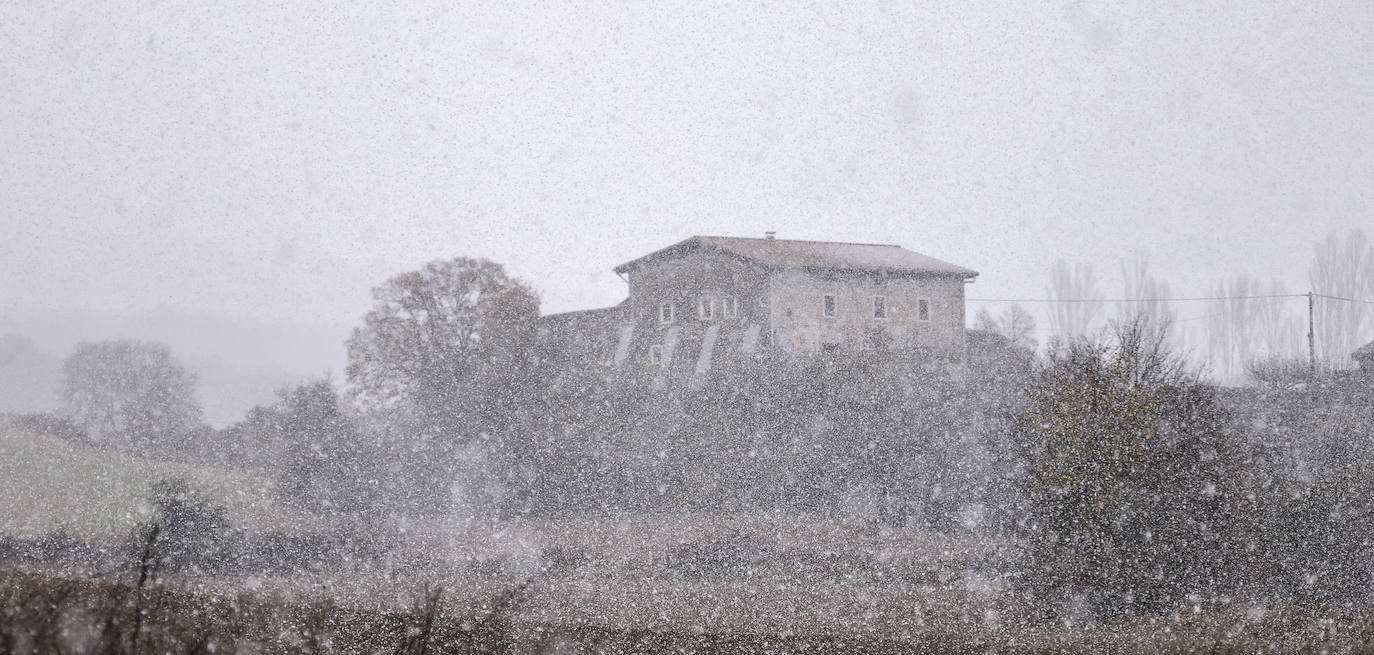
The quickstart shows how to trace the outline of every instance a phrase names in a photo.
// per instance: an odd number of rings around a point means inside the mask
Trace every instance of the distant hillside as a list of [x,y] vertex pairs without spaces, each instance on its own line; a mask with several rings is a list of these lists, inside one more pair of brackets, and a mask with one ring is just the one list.
[[86,538],[122,537],[151,510],[147,500],[151,484],[166,477],[183,476],[229,507],[232,519],[241,524],[261,524],[279,513],[271,501],[271,480],[234,472],[138,458],[25,432],[0,418],[0,499],[0,534],[37,535],[61,528]]
[[214,427],[225,427],[241,419],[252,406],[273,402],[277,388],[342,370],[347,331],[318,326],[162,310],[120,316],[102,315],[82,311],[39,308],[6,308],[0,315],[0,407],[0,412],[26,413],[55,411],[60,403],[62,358],[79,342],[115,339],[138,339],[167,343],[176,358],[199,378],[198,395],[205,411],[205,419]]
[[48,412],[57,409],[60,397],[61,369],[60,358],[38,349],[30,338],[17,334],[1,334],[0,339],[0,413],[23,413]]
[[180,362],[197,376],[197,396],[202,406],[206,422],[216,428],[224,428],[243,419],[251,407],[276,403],[278,390],[305,381],[310,375],[275,369],[250,369],[235,367],[218,358],[186,357]]
[[137,339],[167,343],[180,358],[218,358],[231,367],[250,370],[273,369],[314,374],[343,368],[348,329],[280,321],[266,321],[238,316],[182,312],[171,308],[117,315],[94,313],[77,309],[61,309],[34,307],[6,307],[0,315],[0,334],[15,333],[28,336],[42,350],[62,356],[77,342],[110,339]]

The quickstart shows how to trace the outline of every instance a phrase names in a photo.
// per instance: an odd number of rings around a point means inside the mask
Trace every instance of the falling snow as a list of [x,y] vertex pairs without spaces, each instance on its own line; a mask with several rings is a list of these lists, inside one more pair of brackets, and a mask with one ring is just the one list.
[[61,2],[0,7],[0,472],[0,653],[1367,652],[1374,626],[1374,246],[1368,235],[1374,144],[1368,8],[1289,4],[1156,10],[1080,3],[1008,7],[906,6],[383,5],[128,6]]

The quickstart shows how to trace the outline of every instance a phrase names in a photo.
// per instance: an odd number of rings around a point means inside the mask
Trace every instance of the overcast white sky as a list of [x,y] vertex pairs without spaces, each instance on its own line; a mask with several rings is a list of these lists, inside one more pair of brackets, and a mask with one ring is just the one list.
[[758,8],[702,3],[606,3],[513,10],[506,3],[90,2],[0,2],[0,314],[59,309],[95,314],[157,311],[300,323],[342,335],[369,307],[368,289],[391,275],[443,256],[485,256],[503,263],[541,292],[546,312],[612,304],[624,296],[612,266],[696,233],[895,243],[981,271],[973,297],[1042,296],[1054,258],[1093,262],[1113,285],[1119,259],[1144,250],[1177,293],[1205,292],[1219,279],[1241,273],[1283,278],[1302,291],[1313,242],[1331,231],[1374,226],[1374,4],[1366,2],[1076,3],[824,3]]

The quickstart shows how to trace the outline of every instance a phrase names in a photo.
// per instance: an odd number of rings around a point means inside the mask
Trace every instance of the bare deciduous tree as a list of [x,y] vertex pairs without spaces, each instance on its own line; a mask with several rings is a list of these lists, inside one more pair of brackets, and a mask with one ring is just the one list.
[[1156,325],[1172,324],[1174,320],[1174,311],[1170,308],[1168,300],[1171,294],[1169,286],[1166,282],[1156,277],[1150,272],[1148,255],[1140,253],[1127,262],[1121,264],[1124,292],[1123,298],[1127,300],[1120,309],[1121,316],[1125,321],[1138,316]]
[[1245,365],[1253,350],[1254,337],[1257,331],[1258,306],[1249,296],[1257,295],[1260,288],[1256,280],[1247,275],[1241,275],[1218,284],[1211,293],[1216,299],[1208,301],[1208,362],[1213,374],[1225,381],[1237,381],[1245,372]]
[[975,328],[997,334],[1007,339],[1011,345],[1033,351],[1039,346],[1035,337],[1036,323],[1034,317],[1019,305],[1013,303],[997,315],[992,314],[988,309],[984,308],[979,311],[975,319]]
[[1087,334],[1103,309],[1102,295],[1097,283],[1096,276],[1091,265],[1083,264],[1070,265],[1060,258],[1051,267],[1051,281],[1046,294],[1054,301],[1051,306],[1050,317],[1051,332],[1058,338],[1071,339]]
[[1212,295],[1217,297],[1207,303],[1207,360],[1212,373],[1222,381],[1237,382],[1247,376],[1253,377],[1256,366],[1264,368],[1270,360],[1286,359],[1298,354],[1302,329],[1296,313],[1295,297],[1287,297],[1287,288],[1281,281],[1273,280],[1267,286],[1247,275],[1241,275],[1213,286]]
[[203,425],[201,407],[195,397],[195,376],[175,362],[166,344],[134,341],[106,341],[78,344],[64,364],[63,410],[96,441],[109,441],[144,449],[183,448],[188,438]]
[[1374,298],[1374,251],[1362,230],[1352,230],[1343,237],[1332,234],[1322,243],[1316,246],[1309,274],[1313,292],[1318,294],[1347,300],[1338,300],[1320,297],[1316,299],[1316,345],[1319,358],[1331,365],[1342,367],[1350,365],[1350,353],[1372,337],[1371,320],[1374,316],[1374,305],[1359,301]]
[[1255,312],[1257,324],[1257,345],[1259,352],[1250,354],[1248,360],[1283,358],[1289,358],[1297,355],[1301,349],[1304,330],[1296,312],[1295,298],[1287,297],[1290,293],[1286,284],[1279,280],[1272,280],[1263,295],[1270,297],[1257,299]]

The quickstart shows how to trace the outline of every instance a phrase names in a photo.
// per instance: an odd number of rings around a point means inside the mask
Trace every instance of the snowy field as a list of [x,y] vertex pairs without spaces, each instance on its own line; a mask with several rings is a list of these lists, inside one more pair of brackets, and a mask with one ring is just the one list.
[[[996,545],[906,530],[877,529],[864,522],[820,521],[798,517],[633,514],[557,521],[507,520],[424,520],[396,522],[398,538],[383,570],[355,569],[345,573],[200,578],[170,583],[229,596],[245,591],[290,602],[312,602],[321,596],[342,604],[387,611],[408,606],[426,586],[443,585],[454,598],[475,601],[518,583],[532,581],[520,610],[522,621],[543,625],[589,625],[619,628],[767,632],[811,631],[893,635],[968,622],[996,622],[997,587],[985,571],[999,551]],[[0,437],[0,493],[12,501],[0,505],[0,525],[8,536],[37,536],[60,529],[85,539],[112,543],[127,536],[151,511],[147,498],[151,484],[169,476],[186,476],[229,507],[234,522],[251,530],[294,528],[303,532],[329,526],[273,505],[269,480],[208,468],[136,458],[9,428]]]
[[283,512],[272,504],[269,494],[270,480],[240,473],[178,463],[144,459],[25,432],[0,421],[0,494],[8,501],[0,504],[0,533],[33,536],[60,529],[85,538],[107,539],[125,537],[137,522],[146,518],[151,510],[148,500],[150,485],[159,480],[182,475],[228,506],[232,519],[256,525],[281,517]]
[[[788,638],[801,645],[842,638],[904,650],[901,645],[942,644],[956,650],[1017,652],[1092,651],[1130,644],[1144,652],[1189,652],[1204,644],[1271,644],[1264,634],[1301,644],[1333,628],[1297,619],[1287,623],[1280,608],[1257,607],[1232,617],[1189,613],[1095,629],[1062,629],[1018,623],[1025,610],[1000,576],[1017,553],[1016,543],[802,516],[626,514],[562,520],[397,520],[392,550],[376,565],[357,564],[341,570],[284,575],[244,574],[165,578],[164,589],[211,598],[252,598],[275,607],[330,608],[377,617],[412,611],[428,589],[443,588],[445,613],[462,616],[507,591],[520,589],[510,614],[510,635],[536,652],[554,652],[598,635],[661,635],[657,638],[695,640]],[[151,483],[171,475],[186,475],[228,506],[234,521],[252,531],[294,529],[302,533],[340,527],[294,514],[271,503],[269,480],[207,468],[129,457],[10,429],[0,439],[0,491],[7,498],[0,521],[6,536],[34,536],[61,529],[90,540],[119,540],[150,512],[146,498]],[[48,570],[51,579],[79,580],[81,572]],[[1354,650],[1350,641],[1327,642],[1335,651]]]

